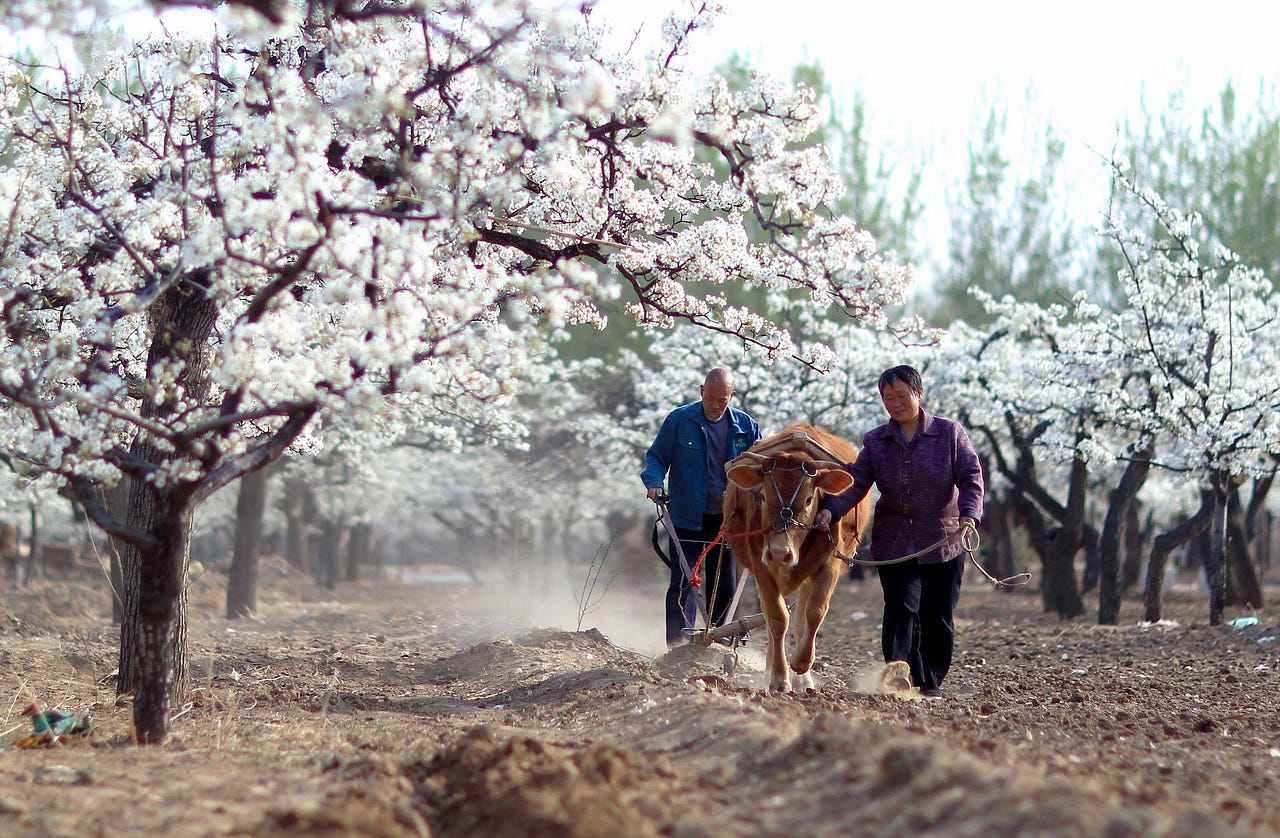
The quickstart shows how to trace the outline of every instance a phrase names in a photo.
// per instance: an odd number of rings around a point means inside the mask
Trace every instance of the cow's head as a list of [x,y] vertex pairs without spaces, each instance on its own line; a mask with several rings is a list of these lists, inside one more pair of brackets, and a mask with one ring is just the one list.
[[749,453],[730,463],[726,475],[733,484],[749,491],[762,506],[763,542],[760,559],[767,566],[795,567],[800,558],[800,548],[809,531],[824,495],[841,493],[852,485],[853,477],[837,462],[815,459],[810,456],[783,452],[769,457]]

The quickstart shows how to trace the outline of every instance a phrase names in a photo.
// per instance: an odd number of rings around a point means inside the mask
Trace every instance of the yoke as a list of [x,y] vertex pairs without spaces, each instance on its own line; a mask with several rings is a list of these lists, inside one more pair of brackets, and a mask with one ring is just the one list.
[[754,447],[725,464],[725,473],[749,459],[769,459],[770,454],[798,451],[815,457],[815,463],[830,467],[843,468],[845,464],[839,461],[837,457],[805,433],[798,430],[787,437],[769,441],[761,447]]

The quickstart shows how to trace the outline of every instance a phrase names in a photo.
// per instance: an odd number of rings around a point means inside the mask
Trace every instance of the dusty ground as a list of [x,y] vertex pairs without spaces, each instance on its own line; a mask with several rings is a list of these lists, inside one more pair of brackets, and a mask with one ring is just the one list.
[[[356,583],[328,593],[289,576],[275,563],[265,571],[259,620],[221,620],[221,580],[211,572],[193,582],[189,651],[195,688],[167,746],[141,749],[129,744],[130,707],[116,703],[112,682],[118,643],[102,595],[86,583],[48,583],[0,592],[0,835],[174,835],[709,836],[742,835],[1280,835],[1280,674],[1280,609],[1263,609],[1254,628],[1207,627],[1207,601],[1198,593],[1171,594],[1168,625],[1141,626],[1139,604],[1129,602],[1117,628],[1043,615],[1035,590],[1002,595],[967,579],[961,605],[958,656],[941,700],[876,693],[879,593],[875,581],[841,588],[819,642],[820,693],[803,698],[762,695],[757,636],[740,652],[735,675],[725,678],[723,650],[687,646],[657,657],[659,587],[619,582],[554,622],[537,611],[556,597],[529,585],[517,597],[455,583]],[[93,712],[97,734],[90,743],[50,750],[20,750],[6,744],[30,731],[19,711],[32,697],[69,710]]]

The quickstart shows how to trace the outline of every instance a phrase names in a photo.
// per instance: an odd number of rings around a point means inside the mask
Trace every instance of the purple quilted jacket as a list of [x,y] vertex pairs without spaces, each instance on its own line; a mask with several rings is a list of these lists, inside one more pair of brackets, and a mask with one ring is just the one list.
[[[863,500],[873,483],[879,491],[871,537],[872,560],[885,561],[905,556],[939,541],[958,527],[960,516],[982,520],[984,484],[979,461],[965,429],[953,420],[932,416],[921,410],[920,430],[911,445],[904,444],[897,423],[891,420],[867,433],[857,460],[844,466],[854,476],[854,484],[842,494],[828,497],[822,506],[830,510],[834,519],[838,519]],[[920,563],[938,563],[956,558],[963,549],[957,539],[919,559]]]

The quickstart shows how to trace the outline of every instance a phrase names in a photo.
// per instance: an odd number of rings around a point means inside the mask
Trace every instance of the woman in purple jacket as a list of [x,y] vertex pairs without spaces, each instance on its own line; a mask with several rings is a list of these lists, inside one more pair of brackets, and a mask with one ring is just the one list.
[[882,641],[885,662],[907,661],[913,682],[925,696],[937,697],[952,660],[954,641],[954,609],[958,599],[964,568],[963,548],[958,536],[916,559],[894,561],[932,546],[966,526],[976,527],[983,509],[984,485],[979,462],[965,429],[955,421],[930,415],[920,408],[925,391],[919,371],[903,364],[883,372],[877,388],[891,420],[867,433],[856,462],[845,465],[855,481],[843,494],[828,497],[814,522],[827,527],[861,501],[874,483],[880,495],[874,511],[871,551],[873,561],[889,563],[876,566],[885,598]]

